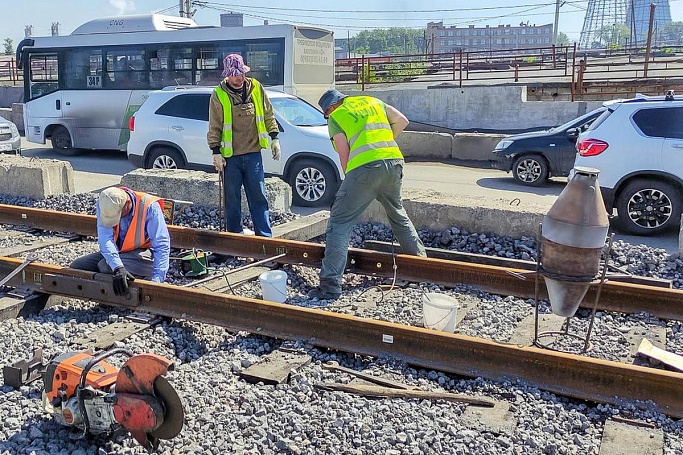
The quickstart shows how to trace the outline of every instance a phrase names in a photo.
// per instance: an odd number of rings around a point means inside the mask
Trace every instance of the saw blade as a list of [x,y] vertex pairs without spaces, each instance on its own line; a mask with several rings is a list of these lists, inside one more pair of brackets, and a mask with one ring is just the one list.
[[167,380],[164,377],[160,376],[154,380],[154,389],[156,397],[162,402],[165,408],[164,421],[160,427],[148,434],[156,438],[163,439],[171,439],[179,434],[182,429],[184,422],[184,411],[181,400],[176,392]]

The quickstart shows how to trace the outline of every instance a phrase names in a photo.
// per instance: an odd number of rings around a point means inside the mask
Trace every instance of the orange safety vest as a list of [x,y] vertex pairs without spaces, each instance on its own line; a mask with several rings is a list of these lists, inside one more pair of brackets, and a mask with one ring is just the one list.
[[[124,191],[133,193],[135,197],[135,210],[128,230],[120,248],[121,253],[129,252],[141,248],[149,248],[151,244],[150,240],[147,236],[145,230],[147,211],[149,207],[152,203],[158,202],[163,212],[164,204],[163,199],[146,193],[137,192],[121,186]],[[120,225],[118,223],[114,228],[114,240],[118,243]]]

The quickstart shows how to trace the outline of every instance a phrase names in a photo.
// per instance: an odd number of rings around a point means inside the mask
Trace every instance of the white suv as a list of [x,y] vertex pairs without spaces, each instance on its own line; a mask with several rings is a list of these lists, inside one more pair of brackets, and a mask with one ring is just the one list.
[[[169,87],[162,90],[150,92],[148,97],[129,121],[130,137],[127,147],[128,160],[137,167],[150,168],[192,169],[215,172],[212,163],[212,155],[207,143],[209,101],[213,88],[207,87]],[[268,96],[274,108],[274,113],[280,129],[281,157],[279,161],[273,160],[270,151],[262,154],[266,174],[279,176],[291,185],[294,205],[305,206],[330,205],[344,175],[338,157],[329,138],[326,121],[319,110],[297,97],[278,91],[266,89]]]
[[656,234],[679,224],[681,218],[683,187],[683,97],[675,96],[671,92],[665,97],[642,97],[605,103],[607,110],[578,138],[576,147],[578,152],[574,166],[589,166],[600,170],[599,181],[606,207],[610,214],[615,207],[618,215],[617,224],[625,232],[640,235]]

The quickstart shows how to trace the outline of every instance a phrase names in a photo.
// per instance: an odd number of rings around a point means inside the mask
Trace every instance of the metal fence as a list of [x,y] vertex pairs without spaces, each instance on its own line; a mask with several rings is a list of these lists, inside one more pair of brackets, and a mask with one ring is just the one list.
[[14,58],[8,59],[0,59],[0,84],[7,85],[21,85],[23,82],[23,77],[20,71],[17,70]]
[[590,99],[597,95],[623,95],[631,87],[639,87],[641,92],[649,94],[662,94],[670,82],[683,77],[683,47],[665,47],[653,49],[649,52],[644,48],[581,50],[574,45],[506,50],[479,51],[436,54],[399,55],[379,57],[364,57],[336,60],[336,81],[337,85],[354,84],[362,90],[369,86],[381,84],[412,83],[450,83],[456,86],[524,82],[555,82],[570,87],[572,100]]

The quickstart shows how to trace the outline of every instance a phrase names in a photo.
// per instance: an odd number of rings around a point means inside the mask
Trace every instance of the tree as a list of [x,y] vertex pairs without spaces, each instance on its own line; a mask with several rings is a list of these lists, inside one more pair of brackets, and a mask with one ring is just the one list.
[[678,21],[676,22],[672,22],[664,26],[661,36],[666,43],[680,45],[683,43],[683,22]]
[[400,54],[414,54],[423,52],[424,29],[414,29],[393,27],[388,29],[383,29],[365,30],[359,33],[351,39],[351,52],[358,54],[385,54],[389,53]]
[[560,46],[568,46],[570,43],[568,36],[563,32],[559,32],[557,38],[557,45]]
[[615,24],[602,27],[599,31],[598,34],[600,40],[600,44],[605,47],[615,48],[624,45],[630,36],[630,28],[623,24],[616,24]]
[[14,50],[13,41],[11,38],[5,38],[3,42],[4,49],[4,53],[7,54],[12,54]]

